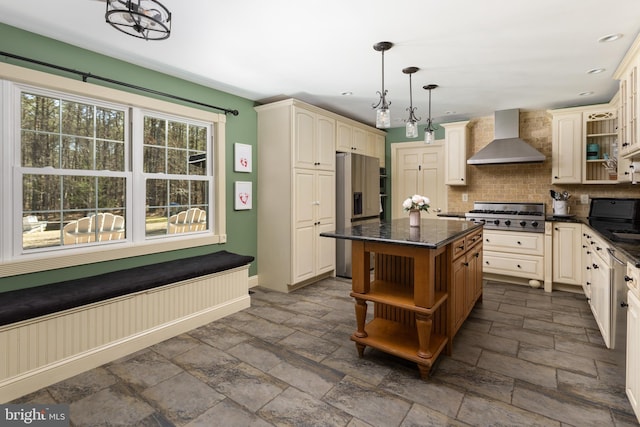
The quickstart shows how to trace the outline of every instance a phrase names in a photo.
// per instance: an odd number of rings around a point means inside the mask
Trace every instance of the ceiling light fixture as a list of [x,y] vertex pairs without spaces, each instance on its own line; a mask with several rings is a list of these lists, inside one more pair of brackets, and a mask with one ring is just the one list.
[[435,130],[433,127],[431,113],[431,91],[439,86],[435,84],[424,85],[422,88],[429,91],[429,99],[428,114],[427,125],[425,128],[425,136],[424,140],[425,144],[433,144],[435,137]]
[[371,105],[376,111],[376,128],[388,128],[391,126],[391,122],[389,106],[391,103],[386,100],[387,91],[384,87],[384,52],[390,49],[394,45],[390,42],[380,42],[373,45],[374,50],[381,52],[382,56],[382,90],[378,92],[380,99],[377,104]]
[[603,36],[598,39],[598,42],[602,43],[615,41],[619,39],[623,36],[623,34],[617,33],[613,34],[610,34]]
[[597,74],[602,73],[607,70],[604,68],[594,68],[587,71],[587,74]]
[[171,29],[171,12],[159,2],[155,0],[107,0],[105,18],[108,23],[118,30],[129,35],[147,40],[163,40],[169,37]]
[[418,135],[418,130],[417,123],[421,118],[416,118],[415,113],[416,108],[412,105],[412,74],[418,71],[420,69],[416,67],[407,67],[402,70],[404,73],[409,75],[410,97],[410,106],[406,109],[409,113],[409,117],[406,121],[406,138],[416,138]]

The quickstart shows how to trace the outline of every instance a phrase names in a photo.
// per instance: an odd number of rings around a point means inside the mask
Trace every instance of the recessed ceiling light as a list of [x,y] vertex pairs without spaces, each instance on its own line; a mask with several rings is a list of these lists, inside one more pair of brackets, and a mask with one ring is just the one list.
[[579,93],[579,96],[589,96],[594,94],[594,92],[592,91],[585,91],[587,92],[583,92]]
[[454,114],[457,112],[455,111],[445,111],[445,115],[449,115]]
[[602,43],[615,41],[616,40],[620,39],[623,35],[619,33],[614,33],[616,34],[610,34],[603,36],[598,39],[598,42]]
[[353,94],[353,92],[351,91],[345,91],[341,92],[341,95],[344,96],[352,96]]
[[602,73],[607,70],[604,68],[594,68],[587,71],[587,74],[597,74]]

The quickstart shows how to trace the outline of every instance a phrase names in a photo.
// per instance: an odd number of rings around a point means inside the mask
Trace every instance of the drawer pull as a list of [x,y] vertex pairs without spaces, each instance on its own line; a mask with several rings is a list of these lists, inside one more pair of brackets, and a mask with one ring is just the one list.
[[516,244],[521,245],[521,242],[519,241],[516,242],[518,243]]
[[469,263],[468,262],[464,262],[462,265],[466,267],[470,266],[469,265]]
[[626,282],[633,281],[633,278],[626,275],[625,274],[624,279]]
[[464,245],[461,245],[457,247],[459,248],[457,249],[464,250]]

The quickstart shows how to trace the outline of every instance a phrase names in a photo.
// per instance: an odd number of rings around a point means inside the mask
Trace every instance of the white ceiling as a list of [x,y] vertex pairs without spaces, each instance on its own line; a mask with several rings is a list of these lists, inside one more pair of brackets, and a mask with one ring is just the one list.
[[[385,85],[391,105],[392,127],[404,126],[409,100],[409,78],[401,70],[409,65],[421,68],[413,77],[413,103],[423,124],[428,114],[428,94],[421,86],[434,83],[440,86],[432,92],[432,116],[435,123],[486,116],[504,108],[543,109],[608,102],[618,89],[612,74],[640,30],[640,0],[269,0],[160,0],[172,13],[172,35],[165,41],[146,41],[120,33],[104,22],[105,2],[97,0],[0,0],[0,22],[257,101],[294,97],[372,125],[376,118],[371,106],[378,101],[377,91],[381,90],[381,54],[372,48],[377,41],[393,41],[394,47],[385,53]],[[619,41],[599,44],[599,37],[614,33],[624,34]],[[104,75],[89,64],[82,70],[113,79],[119,77]],[[602,74],[586,74],[593,68],[606,68]],[[199,100],[216,105],[217,100]],[[594,92],[588,96],[579,96],[584,92]],[[352,96],[340,95],[348,90]]]

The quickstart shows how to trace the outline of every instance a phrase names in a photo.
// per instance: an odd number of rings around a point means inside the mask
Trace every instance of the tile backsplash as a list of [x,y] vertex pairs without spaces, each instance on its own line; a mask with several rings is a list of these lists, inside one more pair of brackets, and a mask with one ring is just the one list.
[[[550,194],[551,189],[561,192],[566,191],[571,195],[569,202],[570,213],[580,216],[588,216],[589,204],[580,204],[580,196],[585,194],[591,197],[640,197],[640,185],[633,185],[629,183],[612,185],[600,184],[583,185],[579,184],[569,184],[555,185],[551,184],[551,151],[552,119],[550,114],[543,110],[530,111],[520,110],[520,137],[546,156],[548,158],[541,164],[467,165],[467,186],[448,186],[448,212],[465,212],[471,209],[474,201],[535,202],[544,202],[547,214],[552,215],[552,200]],[[494,120],[493,115],[471,120],[469,125],[471,139],[469,157],[494,139]],[[465,192],[468,196],[468,202],[462,202],[462,196]]]

